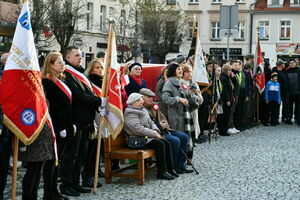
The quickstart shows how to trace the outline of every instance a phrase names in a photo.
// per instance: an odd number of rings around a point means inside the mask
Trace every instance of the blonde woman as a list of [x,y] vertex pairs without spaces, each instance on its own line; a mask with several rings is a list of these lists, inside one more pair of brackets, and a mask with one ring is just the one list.
[[[44,63],[42,74],[43,77],[42,82],[47,100],[49,104],[49,110],[57,140],[58,152],[59,158],[65,157],[61,161],[62,166],[64,166],[64,163],[69,162],[67,156],[64,156],[64,152],[69,150],[68,148],[74,137],[74,128],[73,124],[71,108],[72,104],[72,94],[70,90],[64,82],[64,77],[63,73],[65,69],[65,64],[62,57],[62,54],[58,52],[50,52],[46,57]],[[44,169],[44,177],[52,177],[48,180],[44,178],[44,199],[64,199],[64,197],[58,192],[57,187],[57,181],[58,168],[54,166],[54,161],[50,160],[45,162]]]

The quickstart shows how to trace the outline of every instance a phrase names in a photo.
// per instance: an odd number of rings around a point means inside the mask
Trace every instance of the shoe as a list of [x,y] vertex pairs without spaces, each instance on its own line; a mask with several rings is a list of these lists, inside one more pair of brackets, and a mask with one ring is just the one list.
[[52,198],[56,200],[68,200],[70,199],[64,196],[56,189],[52,194]]
[[177,178],[178,177],[179,177],[178,173],[173,169],[174,170],[169,170],[168,173],[173,176]]
[[[82,183],[82,187],[93,188],[94,186],[94,180],[95,179],[91,178],[87,180],[83,180]],[[97,184],[97,188],[99,188],[103,185],[102,184],[98,182]]]
[[240,133],[240,130],[239,130],[234,127],[235,128],[232,128],[235,133]]
[[219,133],[220,136],[230,136],[230,134],[228,133]]
[[270,123],[271,126],[275,126],[278,125],[274,122]]
[[168,172],[163,172],[165,173],[159,174],[158,173],[157,178],[159,179],[172,180],[176,178],[174,176],[169,174]]
[[73,185],[73,189],[78,192],[81,193],[90,193],[91,191],[91,189],[83,187],[79,185],[75,185],[74,187]]
[[235,134],[235,130],[234,132],[233,128],[229,128],[231,129],[228,129],[227,133],[230,134]]
[[182,169],[178,168],[174,170],[177,172],[175,173],[180,174],[184,174],[185,173]]
[[269,123],[263,123],[263,126],[269,126]]
[[193,170],[187,169],[186,167],[180,167],[179,170],[181,170],[185,173],[191,173],[195,171]]
[[292,125],[293,124],[291,120],[287,120],[283,122],[287,124],[289,125]]
[[105,176],[101,169],[99,169],[98,174],[98,176],[104,178]]
[[80,193],[76,191],[72,188],[71,187],[67,187],[65,188],[60,188],[61,195],[62,194],[68,196],[72,196],[77,197],[75,196],[80,196]]

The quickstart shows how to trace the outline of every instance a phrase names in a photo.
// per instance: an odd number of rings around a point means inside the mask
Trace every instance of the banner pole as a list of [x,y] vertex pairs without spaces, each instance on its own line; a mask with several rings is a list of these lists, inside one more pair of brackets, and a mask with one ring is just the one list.
[[11,199],[14,200],[15,200],[16,194],[16,184],[17,170],[18,154],[18,149],[19,139],[15,136],[13,136],[13,167],[12,182],[12,186]]
[[[103,95],[102,97],[106,98],[107,97],[108,89],[109,89],[108,86],[110,79],[110,70],[111,64],[112,40],[113,35],[112,30],[112,21],[110,21],[109,31],[108,48],[108,55],[105,55],[106,58],[105,63],[105,71],[102,85],[102,89]],[[98,135],[97,147],[96,158],[96,162],[94,179],[93,192],[94,196],[96,194],[98,178],[99,163],[100,157],[101,138],[101,134],[102,126],[104,118],[105,117],[101,116],[99,122],[98,131],[97,129]]]

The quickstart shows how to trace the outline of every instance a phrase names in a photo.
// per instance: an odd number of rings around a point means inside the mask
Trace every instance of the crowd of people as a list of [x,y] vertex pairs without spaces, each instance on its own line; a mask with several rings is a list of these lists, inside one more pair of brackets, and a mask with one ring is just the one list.
[[[239,60],[223,60],[218,64],[212,61],[206,61],[207,76],[209,81],[208,85],[200,86],[192,80],[193,67],[187,64],[183,55],[168,61],[168,65],[162,69],[162,74],[158,77],[155,92],[149,89],[145,80],[141,78],[143,67],[141,63],[129,63],[124,66],[122,76],[127,76],[129,83],[122,88],[122,102],[124,106],[124,114],[125,124],[123,129],[126,133],[128,147],[140,149],[154,149],[156,156],[157,178],[171,180],[178,178],[181,174],[194,172],[187,165],[193,160],[193,148],[198,144],[207,142],[209,133],[216,132],[221,136],[230,136],[257,125],[258,120],[265,126],[275,126],[279,124],[279,110],[281,104],[282,112],[281,122],[292,125],[295,118],[295,124],[300,125],[300,69],[294,59],[287,63],[281,60],[277,61],[276,66],[272,68],[265,61],[265,91],[261,94],[257,91],[252,73],[254,65],[254,55],[247,55],[245,64]],[[53,142],[49,125],[46,122],[37,139],[29,146],[19,144],[20,159],[26,167],[26,172],[22,181],[22,200],[34,200],[38,198],[38,191],[41,177],[43,177],[44,200],[68,199],[67,196],[79,196],[83,193],[90,193],[93,186],[93,174],[95,170],[97,141],[98,118],[106,114],[107,99],[97,96],[92,88],[93,84],[101,89],[104,71],[103,59],[97,58],[90,62],[86,70],[81,66],[82,56],[79,48],[72,46],[67,48],[64,56],[58,52],[51,52],[46,56],[42,69],[42,83],[46,97],[57,140],[59,166],[55,165]],[[12,134],[2,123],[1,117],[0,130],[0,200],[2,200],[7,178],[7,173],[12,146],[11,142]],[[1,58],[2,69],[5,64],[8,55],[4,54]],[[113,160],[113,169],[119,169],[119,160]],[[58,179],[61,183],[58,190]],[[101,182],[96,186],[101,188]],[[108,131],[104,128],[102,132]]]

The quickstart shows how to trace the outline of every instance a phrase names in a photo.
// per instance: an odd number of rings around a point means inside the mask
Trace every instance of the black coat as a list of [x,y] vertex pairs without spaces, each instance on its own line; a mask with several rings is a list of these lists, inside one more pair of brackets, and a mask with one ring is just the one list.
[[147,88],[146,83],[147,82],[143,79],[142,78],[142,83],[140,86],[130,75],[129,77],[129,81],[130,81],[128,85],[126,86],[125,87],[126,94],[129,96],[130,94],[135,93],[139,93],[140,89],[145,88]]
[[102,88],[103,77],[96,74],[89,74],[88,77],[91,82],[100,88]]
[[234,88],[232,87],[231,78],[228,76],[224,74],[221,74],[220,78],[223,88],[222,86],[221,100],[225,105],[227,101],[228,102],[232,103],[233,101]]
[[52,121],[57,138],[59,138],[59,134],[61,130],[66,130],[68,136],[74,134],[73,130],[72,109],[72,105],[69,99],[66,95],[52,80],[45,78],[42,81],[46,97],[48,101],[49,106],[49,110]]
[[[101,98],[98,97],[94,95],[90,88],[83,83],[68,72],[66,70],[64,73],[66,77],[65,80],[65,84],[69,87],[72,92],[72,108],[73,120],[78,128],[85,128],[90,125],[92,126],[95,118],[95,111],[98,111],[98,109],[101,104]],[[66,62],[69,65],[78,71],[82,73],[83,73],[84,69],[81,67],[73,67],[70,63]]]
[[297,67],[293,68],[290,68],[286,70],[287,77],[288,83],[288,88],[289,94],[296,95],[296,94],[299,95],[300,93],[300,69]]
[[282,97],[286,95],[288,92],[288,80],[286,72],[284,70],[280,71],[276,68],[278,67],[274,67],[272,70],[272,72],[276,72],[278,75],[278,81],[280,84],[280,92]]

